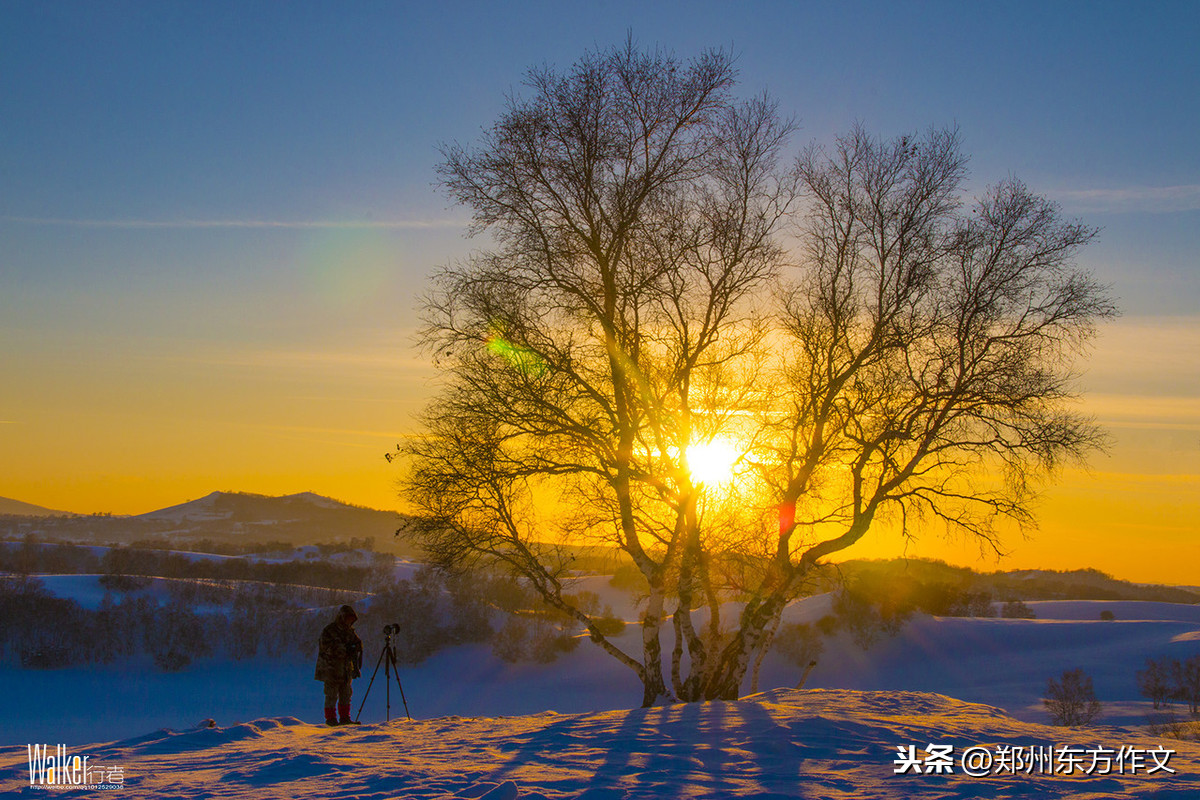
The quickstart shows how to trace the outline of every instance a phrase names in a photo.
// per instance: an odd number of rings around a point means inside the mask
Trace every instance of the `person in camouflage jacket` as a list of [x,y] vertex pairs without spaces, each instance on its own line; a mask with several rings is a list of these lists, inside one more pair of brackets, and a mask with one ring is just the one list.
[[358,616],[350,606],[342,605],[334,621],[322,629],[314,678],[324,682],[325,690],[324,714],[327,725],[351,724],[350,707],[352,692],[352,680],[360,676],[362,661],[362,642],[352,628]]

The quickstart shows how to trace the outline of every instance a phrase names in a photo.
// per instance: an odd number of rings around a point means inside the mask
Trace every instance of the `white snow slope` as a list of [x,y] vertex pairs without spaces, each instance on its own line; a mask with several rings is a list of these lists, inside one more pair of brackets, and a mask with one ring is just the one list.
[[[507,718],[446,718],[327,728],[286,716],[231,726],[158,733],[114,743],[70,750],[90,756],[90,763],[122,767],[126,796],[165,798],[466,798],[808,798],[1130,798],[1200,798],[1200,745],[1150,738],[1119,729],[1072,730],[1016,721],[998,709],[928,693],[777,690],[736,701],[563,715],[552,713]],[[6,748],[0,762],[0,789],[37,794],[29,785],[26,748]],[[1050,746],[1057,755],[1033,768],[996,767],[997,752],[1044,752]],[[973,746],[993,755],[992,766],[968,763],[977,775],[966,774],[961,761]],[[947,774],[933,771],[929,745],[952,747]],[[898,773],[910,744],[917,772]]]

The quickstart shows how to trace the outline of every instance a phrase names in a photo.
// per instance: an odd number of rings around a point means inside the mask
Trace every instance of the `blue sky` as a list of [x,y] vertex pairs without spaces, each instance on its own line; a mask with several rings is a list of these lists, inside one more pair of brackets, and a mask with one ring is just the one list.
[[[1200,154],[1194,144],[1200,110],[1196,89],[1200,8],[1194,3],[748,3],[744,4],[500,3],[6,3],[0,44],[0,172],[7,190],[0,199],[0,234],[16,248],[5,271],[23,278],[72,284],[91,270],[79,250],[118,260],[139,279],[136,262],[153,262],[156,275],[171,243],[200,240],[177,268],[246,281],[244,261],[196,251],[280,250],[271,239],[298,241],[312,228],[259,232],[217,225],[197,232],[186,223],[438,222],[463,218],[432,185],[439,142],[470,139],[492,121],[531,63],[567,65],[588,48],[620,42],[629,31],[641,42],[688,54],[719,45],[738,52],[744,92],[771,91],[801,125],[797,141],[827,141],[858,119],[884,135],[958,123],[978,185],[1013,173],[1113,232],[1091,254],[1109,278],[1103,251],[1140,259],[1154,286],[1121,286],[1128,312],[1189,312],[1200,293],[1186,260],[1194,250],[1192,213],[1200,206]],[[457,238],[396,228],[393,235],[415,250],[414,280]],[[179,225],[171,230],[104,228],[136,222]],[[64,236],[65,220],[85,228]]]
[[1200,475],[1200,267],[1200,46],[1200,4],[1194,2],[910,3],[512,3],[7,2],[0,6],[0,388],[0,495],[76,511],[141,511],[225,488],[270,492],[314,490],[370,505],[387,505],[395,492],[382,460],[428,392],[429,372],[410,345],[416,300],[431,270],[487,242],[463,240],[464,210],[452,208],[435,184],[439,142],[471,141],[494,120],[530,65],[567,67],[586,50],[634,39],[688,56],[712,46],[737,52],[743,95],[769,91],[800,124],[793,145],[829,141],[857,121],[883,136],[958,124],[975,191],[1012,173],[1103,233],[1080,261],[1112,285],[1126,316],[1101,336],[1084,388],[1098,397],[1097,414],[1120,425],[1117,474]]

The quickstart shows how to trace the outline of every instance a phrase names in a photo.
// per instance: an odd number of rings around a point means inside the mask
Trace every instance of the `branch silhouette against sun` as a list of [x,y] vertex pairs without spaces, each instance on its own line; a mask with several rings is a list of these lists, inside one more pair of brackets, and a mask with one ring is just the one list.
[[[998,517],[1031,524],[1031,492],[1060,460],[1083,456],[1101,440],[1097,428],[1070,409],[1071,364],[1097,320],[1115,313],[1102,287],[1072,267],[1072,256],[1094,235],[1013,179],[1000,184],[965,211],[960,202],[966,163],[953,130],[883,142],[856,128],[829,152],[810,146],[789,170],[780,163],[793,127],[766,95],[738,101],[732,57],[714,50],[687,61],[626,45],[586,55],[565,74],[539,67],[476,147],[446,146],[440,172],[446,191],[473,213],[473,233],[489,233],[495,246],[438,272],[426,301],[423,341],[442,375],[441,390],[423,414],[425,434],[400,445],[406,495],[422,514],[409,531],[436,564],[453,569],[500,564],[526,580],[547,603],[576,619],[594,641],[639,676],[644,701],[736,698],[750,662],[766,648],[781,611],[822,559],[858,541],[876,520],[894,514],[912,534],[918,520],[941,520],[995,546]],[[635,565],[647,584],[639,652],[622,651],[569,596],[571,557],[584,545],[615,547]],[[662,641],[673,635],[668,681]]]

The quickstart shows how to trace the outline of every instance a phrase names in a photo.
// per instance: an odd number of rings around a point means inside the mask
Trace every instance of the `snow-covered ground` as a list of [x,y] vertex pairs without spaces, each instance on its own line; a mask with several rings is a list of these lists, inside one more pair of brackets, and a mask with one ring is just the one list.
[[[738,701],[569,714],[545,713],[515,717],[447,717],[331,729],[284,715],[242,724],[158,732],[109,744],[68,748],[68,756],[87,754],[93,766],[119,767],[126,790],[139,797],[170,798],[252,797],[257,798],[544,798],[983,798],[1194,798],[1200,795],[1200,745],[1146,737],[1122,729],[1100,728],[1078,731],[1015,721],[998,709],[927,693],[775,690]],[[6,748],[0,760],[0,787],[30,790],[27,748]]]
[[[1150,703],[1139,696],[1135,675],[1148,658],[1185,658],[1200,651],[1200,607],[1162,603],[1031,601],[1037,620],[914,617],[894,639],[885,637],[865,652],[844,635],[829,639],[804,692],[776,689],[738,701],[629,710],[641,697],[633,673],[585,641],[553,664],[504,664],[483,644],[449,649],[400,672],[412,721],[407,720],[396,683],[390,686],[392,721],[384,723],[387,690],[381,670],[363,711],[361,729],[321,727],[321,685],[312,679],[312,664],[293,661],[197,662],[181,673],[163,674],[148,664],[39,671],[0,668],[0,683],[9,690],[0,720],[0,793],[29,787],[28,744],[66,744],[70,753],[123,768],[127,792],[140,797],[350,797],[359,798],[490,797],[963,797],[1200,798],[1200,746],[1144,735]],[[968,746],[1046,747],[1175,748],[1167,771],[1145,774],[1155,763],[1146,755],[1138,774],[1076,775],[1003,774],[968,778],[957,760]],[[1050,727],[1041,700],[1048,679],[1076,666],[1090,673],[1105,709],[1100,726],[1078,731]],[[954,774],[894,775],[898,746],[953,745],[956,755]],[[801,675],[798,667],[773,653],[764,663],[760,687],[791,687]],[[91,601],[99,587],[94,576],[63,576],[46,582],[57,593]],[[794,603],[784,620],[813,623],[830,611],[827,595]],[[636,614],[634,601],[594,578],[583,583],[627,619]],[[378,653],[368,653],[366,676],[355,683],[354,711],[358,710]],[[619,639],[634,653],[639,632],[632,624]],[[195,729],[207,717],[216,727]],[[416,566],[398,563],[398,575]],[[1106,609],[1116,620],[1099,620]]]
[[[1097,694],[1106,705],[1105,723],[1142,725],[1151,706],[1137,693],[1136,674],[1147,658],[1183,658],[1200,651],[1200,621],[1007,620],[917,616],[894,638],[883,638],[866,652],[843,636],[828,640],[807,688],[928,691],[1001,707],[1017,718],[1033,722],[1048,721],[1041,700],[1048,679],[1079,666],[1093,677]],[[158,727],[180,728],[210,716],[222,725],[282,715],[319,720],[321,697],[309,663],[290,661],[201,662],[180,673],[160,673],[151,664],[36,671],[0,668],[0,683],[20,689],[11,696],[0,720],[0,745],[62,735],[83,742],[137,735]],[[485,644],[442,650],[420,664],[401,668],[401,683],[416,717],[517,715],[552,710],[565,713],[630,707],[640,700],[640,687],[632,673],[586,641],[551,665],[502,663]],[[794,686],[801,669],[772,653],[764,664],[759,687]],[[382,720],[385,714],[381,671],[363,714],[363,720]],[[814,616],[824,605],[820,597],[804,601],[789,611],[789,618]],[[1161,616],[1185,616],[1196,607],[1165,604],[1129,604],[1163,606]],[[619,639],[629,651],[636,652],[637,627],[631,625]],[[355,709],[368,687],[362,679],[355,684]],[[379,653],[367,653],[368,680]],[[399,707],[398,689],[392,684],[393,715]],[[1108,604],[1121,614],[1123,604]]]

